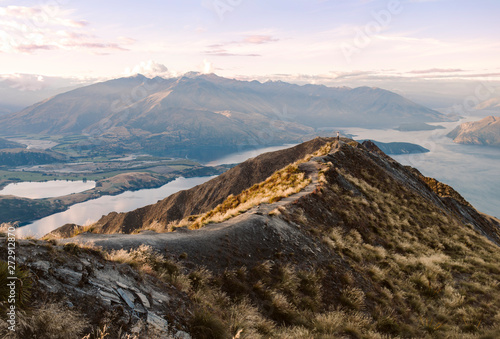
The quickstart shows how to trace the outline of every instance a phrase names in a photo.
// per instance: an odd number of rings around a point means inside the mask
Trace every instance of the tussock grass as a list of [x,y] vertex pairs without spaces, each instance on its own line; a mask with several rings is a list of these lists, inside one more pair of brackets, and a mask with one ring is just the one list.
[[284,168],[276,172],[264,181],[245,190],[237,196],[230,195],[224,202],[220,204],[212,210],[200,216],[186,218],[179,222],[174,223],[168,226],[169,229],[177,227],[189,226],[190,229],[197,229],[209,223],[216,223],[224,221],[244,212],[255,206],[265,203],[273,203],[291,195],[297,193],[310,184],[311,180],[305,177],[305,173],[300,171],[298,168],[300,161]]
[[[352,332],[335,328],[335,336],[342,337],[342,335],[360,337],[393,336],[428,338],[485,338],[499,332],[497,318],[500,311],[499,275],[500,249],[469,225],[465,225],[452,214],[445,212],[404,185],[398,184],[384,172],[377,172],[374,164],[373,170],[339,167],[334,164],[327,164],[331,169],[323,171],[322,192],[312,204],[329,210],[334,216],[327,222],[308,212],[307,208],[298,205],[295,210],[282,213],[284,218],[310,228],[313,235],[317,235],[328,248],[345,260],[351,273],[340,273],[337,280],[343,287],[336,297],[346,314],[358,312],[370,320],[367,329],[354,328]],[[460,199],[452,189],[434,182],[441,195]],[[314,327],[317,331],[325,326],[316,321]],[[347,152],[346,159],[350,160],[355,155]],[[326,313],[319,313],[322,320]]]
[[69,309],[61,303],[47,303],[28,311],[17,312],[16,321],[16,330],[14,333],[7,328],[8,324],[4,320],[0,320],[0,336],[7,339],[12,338],[44,338],[65,339],[80,338],[85,328],[89,325],[85,317],[76,311]]
[[[15,305],[18,309],[26,306],[29,301],[31,295],[33,282],[34,278],[31,273],[27,268],[16,265],[14,272],[14,276],[16,277],[15,294]],[[7,285],[13,280],[9,280],[10,274],[8,263],[0,259],[0,308],[4,305],[8,307],[11,304],[7,303],[10,293],[10,287]]]

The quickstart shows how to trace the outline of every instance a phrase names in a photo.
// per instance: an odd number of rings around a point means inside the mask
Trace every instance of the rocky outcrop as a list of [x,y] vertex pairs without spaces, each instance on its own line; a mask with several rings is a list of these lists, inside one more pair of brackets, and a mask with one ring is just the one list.
[[128,265],[105,260],[101,252],[87,248],[81,248],[71,244],[63,246],[49,242],[34,240],[20,240],[17,265],[29,270],[36,281],[32,298],[41,302],[51,300],[60,301],[60,307],[85,315],[92,324],[106,324],[110,333],[129,333],[131,337],[150,338],[191,338],[186,332],[191,305],[189,298],[177,289],[151,276],[142,275]]

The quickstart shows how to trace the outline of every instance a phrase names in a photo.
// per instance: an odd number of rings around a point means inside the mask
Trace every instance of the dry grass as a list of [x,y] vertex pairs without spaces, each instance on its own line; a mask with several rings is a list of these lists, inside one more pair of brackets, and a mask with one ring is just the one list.
[[209,223],[224,221],[245,212],[251,208],[260,204],[269,203],[273,203],[291,195],[299,192],[310,184],[311,180],[305,177],[305,173],[301,172],[298,168],[298,162],[286,167],[278,171],[263,182],[255,185],[245,190],[237,196],[230,195],[224,202],[220,204],[212,210],[200,216],[190,217],[169,225],[169,229],[177,227],[189,226],[190,229],[197,229]]
[[[391,336],[404,335],[425,338],[430,337],[449,338],[468,337],[472,338],[489,337],[490,333],[498,333],[499,325],[495,320],[500,310],[500,295],[498,289],[500,278],[500,270],[495,269],[500,261],[500,249],[468,225],[464,225],[451,214],[447,214],[404,186],[397,185],[383,174],[364,170],[359,172],[337,167],[331,164],[330,169],[324,172],[323,190],[316,203],[336,214],[333,224],[319,224],[316,217],[298,205],[294,214],[284,213],[287,218],[316,230],[312,234],[320,234],[324,244],[347,261],[351,271],[368,280],[360,281],[349,275],[338,277],[344,286],[339,298],[347,313],[360,312],[370,319],[373,325],[369,331]],[[456,195],[451,189],[442,184],[443,195],[449,196]]]
[[65,339],[80,338],[85,328],[89,325],[84,316],[77,312],[69,309],[60,303],[49,303],[33,309],[29,312],[18,312],[17,317],[16,332],[14,333],[7,328],[8,324],[2,319],[0,319],[0,335],[4,338],[44,338]]

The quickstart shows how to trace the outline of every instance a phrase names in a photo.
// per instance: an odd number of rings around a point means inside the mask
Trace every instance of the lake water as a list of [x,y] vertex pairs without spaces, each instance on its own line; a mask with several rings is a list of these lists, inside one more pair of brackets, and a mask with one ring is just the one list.
[[276,151],[292,147],[297,144],[286,144],[279,146],[274,146],[262,148],[258,148],[250,149],[223,156],[223,157],[207,162],[202,163],[207,166],[215,166],[225,164],[231,164],[240,163],[264,153]]
[[477,120],[477,116],[452,123],[437,123],[447,128],[433,131],[402,132],[394,130],[374,130],[355,128],[344,129],[343,132],[355,135],[356,140],[369,139],[384,142],[407,142],[414,143],[429,149],[430,153],[398,155],[391,156],[399,162],[417,168],[423,175],[435,178],[440,181],[451,186],[480,211],[500,218],[500,148],[484,146],[456,144],[445,135],[462,122]]
[[39,182],[25,182],[9,184],[0,191],[0,195],[10,195],[34,199],[57,197],[84,191],[95,187],[95,181],[76,181],[54,180],[55,181]]
[[18,236],[31,236],[40,237],[65,224],[70,223],[81,225],[87,225],[97,221],[103,216],[111,212],[126,212],[155,203],[176,192],[194,187],[207,181],[215,177],[215,175],[210,177],[178,178],[159,188],[153,189],[147,189],[131,192],[127,192],[114,196],[104,196],[96,199],[73,205],[66,211],[49,216],[22,227],[17,230]]

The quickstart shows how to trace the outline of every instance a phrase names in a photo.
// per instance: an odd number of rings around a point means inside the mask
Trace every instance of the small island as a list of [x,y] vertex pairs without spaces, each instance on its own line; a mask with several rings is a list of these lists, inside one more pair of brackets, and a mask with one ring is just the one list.
[[416,123],[404,123],[399,126],[399,127],[395,128],[395,130],[406,132],[415,131],[425,131],[441,129],[445,129],[446,128],[438,124],[437,126],[428,124],[426,123],[414,122]]
[[411,143],[401,142],[392,142],[386,143],[377,141],[373,141],[376,145],[381,150],[388,155],[414,154],[417,153],[426,153],[431,151],[419,145]]

